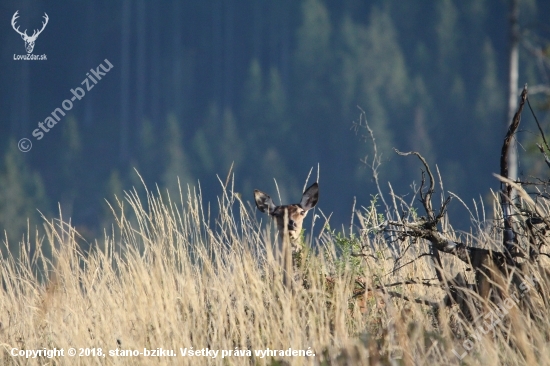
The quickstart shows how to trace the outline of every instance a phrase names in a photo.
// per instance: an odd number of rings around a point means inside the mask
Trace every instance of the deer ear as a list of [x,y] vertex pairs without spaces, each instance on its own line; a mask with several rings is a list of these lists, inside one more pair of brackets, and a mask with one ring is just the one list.
[[260,211],[265,213],[266,212],[270,214],[274,211],[276,207],[272,200],[270,196],[265,193],[258,190],[254,190],[254,194],[255,202],[257,207]]
[[300,205],[303,209],[307,211],[311,209],[317,204],[319,197],[319,190],[318,185],[319,184],[315,183],[308,188],[306,190],[303,194],[300,204]]

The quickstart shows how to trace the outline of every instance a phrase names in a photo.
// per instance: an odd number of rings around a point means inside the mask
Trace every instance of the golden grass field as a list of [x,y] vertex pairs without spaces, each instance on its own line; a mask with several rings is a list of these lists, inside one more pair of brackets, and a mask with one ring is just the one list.
[[[542,317],[535,321],[521,311],[521,306],[514,303],[492,330],[481,332],[475,329],[490,321],[484,318],[470,323],[461,321],[454,307],[442,308],[437,315],[429,306],[413,299],[441,302],[446,292],[433,281],[426,284],[398,284],[360,298],[353,298],[357,277],[362,277],[367,288],[410,280],[432,280],[435,276],[429,257],[423,257],[392,273],[394,261],[383,235],[362,235],[361,228],[378,226],[380,218],[375,205],[367,206],[356,219],[355,235],[339,235],[326,226],[323,218],[315,219],[315,249],[308,250],[301,270],[308,286],[296,283],[290,288],[284,286],[280,254],[269,225],[259,226],[258,220],[267,221],[267,216],[255,216],[249,205],[228,189],[218,200],[220,214],[213,218],[197,192],[192,189],[171,200],[163,195],[150,193],[142,203],[134,190],[112,206],[116,223],[84,253],[80,248],[83,240],[67,222],[53,220],[47,223],[48,235],[32,243],[22,243],[19,259],[6,254],[0,262],[0,365],[426,365],[456,365],[460,364],[513,365],[550,364],[549,329],[550,322],[546,308],[541,304]],[[489,246],[498,236],[488,231],[463,237],[472,245]],[[462,273],[469,279],[464,265],[447,255],[445,273],[450,278]],[[400,262],[405,263],[428,251],[427,243],[418,241]],[[367,247],[367,257],[353,257],[341,249],[342,243]],[[25,351],[63,349],[65,355],[25,357]],[[162,356],[123,356],[128,352],[162,349]],[[307,226],[305,242],[310,242],[311,227]],[[76,357],[67,355],[71,347],[77,351]],[[190,349],[201,352],[190,357]],[[448,236],[457,235],[449,227]]]

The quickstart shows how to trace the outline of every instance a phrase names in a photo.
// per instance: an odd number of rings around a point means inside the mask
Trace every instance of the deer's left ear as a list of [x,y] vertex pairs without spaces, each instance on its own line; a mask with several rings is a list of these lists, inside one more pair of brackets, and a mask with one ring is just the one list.
[[301,200],[300,205],[303,209],[307,211],[311,209],[317,204],[319,197],[319,190],[318,185],[319,184],[315,183],[308,188],[307,188],[305,192],[304,192]]
[[270,196],[265,193],[258,190],[254,190],[254,196],[256,205],[261,212],[272,214],[276,207],[272,200]]

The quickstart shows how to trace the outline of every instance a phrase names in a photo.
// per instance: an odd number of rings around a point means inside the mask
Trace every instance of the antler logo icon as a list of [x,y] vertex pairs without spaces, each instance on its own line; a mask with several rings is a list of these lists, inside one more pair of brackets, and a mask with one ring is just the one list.
[[35,42],[37,38],[47,25],[49,18],[45,12],[43,17],[45,20],[45,22],[42,22],[42,29],[38,31],[35,29],[31,37],[26,34],[27,29],[23,32],[19,31],[19,25],[16,29],[16,20],[19,16],[18,15],[18,9],[13,16],[11,23],[14,30],[19,34],[20,34],[25,43],[25,47],[28,54],[32,53],[34,48]]

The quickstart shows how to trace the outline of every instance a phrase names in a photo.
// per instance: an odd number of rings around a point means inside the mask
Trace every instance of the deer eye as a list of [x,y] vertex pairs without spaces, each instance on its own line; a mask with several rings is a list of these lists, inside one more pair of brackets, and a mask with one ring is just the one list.
[[300,215],[302,215],[302,216],[306,214],[306,213],[305,209],[304,211],[302,211],[301,210]]

